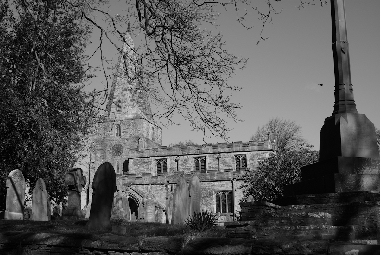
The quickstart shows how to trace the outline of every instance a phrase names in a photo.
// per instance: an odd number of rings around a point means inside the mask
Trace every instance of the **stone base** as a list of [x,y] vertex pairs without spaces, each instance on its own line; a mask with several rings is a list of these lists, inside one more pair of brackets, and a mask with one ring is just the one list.
[[302,175],[302,182],[286,187],[285,191],[285,195],[288,196],[303,194],[332,193],[358,191],[366,191],[380,193],[380,180],[379,176],[380,170],[379,166],[380,160],[376,159],[357,157],[336,157],[330,159],[318,162],[301,168]]
[[377,139],[374,124],[367,118],[365,114],[350,113],[334,114],[326,119],[320,133],[320,160],[325,160],[340,156],[347,157],[361,157],[366,158],[379,159],[379,153],[377,145]]
[[24,218],[24,217],[23,213],[11,212],[10,212],[6,210],[5,209],[4,218],[4,219],[9,220],[23,220]]
[[63,210],[62,214],[62,218],[65,219],[76,219],[83,218],[84,216],[82,211],[80,210],[82,209],[74,208],[67,208]]

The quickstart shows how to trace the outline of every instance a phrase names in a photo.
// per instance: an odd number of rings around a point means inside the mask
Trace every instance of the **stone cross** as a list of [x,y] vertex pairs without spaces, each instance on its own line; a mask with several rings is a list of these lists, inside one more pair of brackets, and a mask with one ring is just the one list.
[[345,15],[344,0],[331,0],[332,33],[332,46],[334,63],[335,85],[335,101],[333,114],[344,113],[358,113],[356,108],[351,81],[350,61],[348,44]]
[[87,228],[91,230],[106,230],[111,229],[110,219],[112,207],[114,196],[116,189],[116,175],[113,167],[108,161],[99,166],[95,174],[92,185],[93,190],[92,201],[89,220],[87,224]]
[[190,209],[189,214],[192,215],[193,215],[194,212],[198,213],[200,212],[201,196],[201,190],[200,181],[198,177],[196,175],[191,178],[189,186],[190,202]]
[[180,177],[180,179],[176,186],[175,190],[174,199],[174,206],[172,218],[173,218],[173,224],[184,224],[185,220],[188,218],[189,214],[189,203],[190,199],[189,194],[189,189],[186,181],[184,177]]
[[10,220],[23,220],[23,215],[25,196],[25,190],[26,186],[24,177],[21,171],[16,169],[11,171],[8,176],[6,182],[7,191],[6,200],[6,208],[4,218]]
[[48,195],[45,183],[43,179],[39,178],[37,181],[35,186],[33,190],[32,205],[32,220],[35,221],[47,221],[49,220],[48,215],[48,203]]

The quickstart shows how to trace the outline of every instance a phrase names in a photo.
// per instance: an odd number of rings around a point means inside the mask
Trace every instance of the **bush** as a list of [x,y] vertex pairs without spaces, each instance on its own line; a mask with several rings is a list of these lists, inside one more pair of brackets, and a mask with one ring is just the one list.
[[216,215],[210,212],[206,211],[203,211],[198,213],[196,212],[193,213],[193,216],[189,216],[185,222],[185,224],[193,230],[196,230],[201,232],[209,229],[217,225],[217,219]]

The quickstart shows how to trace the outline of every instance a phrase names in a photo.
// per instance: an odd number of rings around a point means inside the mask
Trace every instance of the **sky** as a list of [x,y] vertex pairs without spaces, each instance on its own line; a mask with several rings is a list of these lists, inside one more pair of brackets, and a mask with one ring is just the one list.
[[[331,41],[331,28],[330,5],[307,6],[298,10],[299,0],[286,0],[277,2],[276,9],[282,12],[274,16],[271,24],[265,26],[262,36],[269,39],[256,44],[260,37],[261,24],[255,14],[249,15],[247,22],[255,27],[249,31],[236,21],[237,14],[233,9],[222,10],[217,22],[218,28],[227,42],[226,49],[237,56],[249,58],[245,70],[238,70],[228,82],[234,85],[241,86],[242,90],[233,94],[231,99],[243,107],[237,111],[238,118],[243,122],[226,121],[231,130],[228,134],[230,142],[239,141],[247,142],[259,127],[276,117],[294,122],[302,127],[302,136],[318,150],[319,146],[320,130],[326,118],[332,115],[334,102],[334,74]],[[346,22],[354,97],[358,112],[367,116],[374,124],[376,128],[380,127],[380,0],[345,0]],[[189,140],[203,145],[203,134],[192,130],[190,126],[185,120],[177,119],[178,125],[163,127],[162,141],[163,145]],[[100,80],[94,80],[88,89],[103,89],[104,85]],[[109,58],[115,59],[119,56],[109,45],[105,52]],[[207,143],[225,142],[220,137],[204,138]],[[110,13],[116,15],[121,8],[116,4],[110,8]],[[93,44],[97,43],[98,37],[95,32],[91,40]]]

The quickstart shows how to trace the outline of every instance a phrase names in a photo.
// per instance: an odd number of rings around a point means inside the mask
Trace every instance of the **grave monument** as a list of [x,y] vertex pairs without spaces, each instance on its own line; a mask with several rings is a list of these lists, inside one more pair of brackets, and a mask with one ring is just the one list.
[[32,205],[32,220],[35,221],[47,221],[49,220],[48,215],[50,212],[48,209],[48,195],[45,183],[43,179],[39,178],[37,181],[35,186],[33,190]]
[[198,213],[200,212],[201,196],[200,180],[199,179],[197,176],[193,176],[190,181],[189,187],[190,199],[190,207],[189,214],[192,215],[193,215],[194,212]]
[[81,209],[81,192],[84,187],[86,183],[86,178],[83,174],[82,168],[75,168],[68,171],[65,176],[65,184],[68,188],[68,198],[67,207],[64,209],[62,214],[64,218],[73,218],[75,219],[83,217]]
[[112,207],[114,196],[116,189],[116,175],[113,167],[110,163],[106,162],[99,166],[95,174],[92,185],[93,191],[92,197],[92,201],[89,220],[87,224],[87,228],[91,230],[107,230],[111,228],[110,220]]
[[6,209],[4,214],[4,218],[10,220],[23,220],[23,215],[25,196],[25,190],[26,186],[24,177],[21,171],[17,169],[11,171],[8,176],[6,182],[7,191],[6,200]]
[[176,186],[174,196],[174,206],[172,218],[173,218],[173,224],[183,224],[190,214],[189,213],[189,205],[190,201],[189,192],[189,188],[187,183],[184,177],[180,177],[180,179]]
[[335,85],[334,97],[335,99],[332,116],[326,118],[320,133],[320,153],[319,162],[302,168],[302,181],[297,189],[299,193],[309,194],[316,193],[334,193],[339,192],[362,191],[379,192],[379,155],[374,124],[363,114],[358,113],[354,99],[353,88],[351,81],[350,61],[346,27],[344,3],[343,0],[331,0],[332,32],[332,45],[334,65]]

